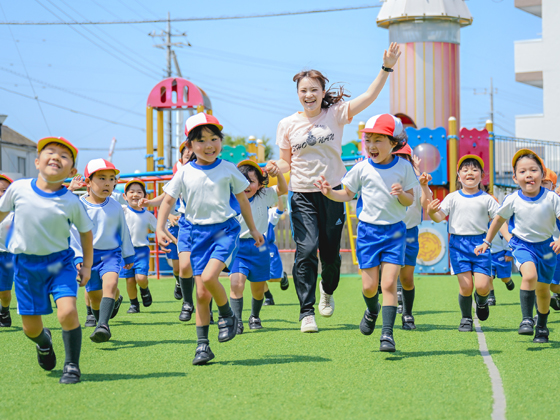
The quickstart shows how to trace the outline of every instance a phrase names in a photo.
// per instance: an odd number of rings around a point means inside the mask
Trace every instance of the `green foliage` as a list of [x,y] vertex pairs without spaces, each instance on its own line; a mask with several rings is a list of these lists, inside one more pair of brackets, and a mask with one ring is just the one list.
[[[240,145],[247,147],[247,143],[248,137],[242,136],[231,136],[225,133],[223,141],[223,145],[226,145],[234,147]],[[263,136],[259,138],[261,138],[265,147],[265,160],[271,159],[274,153],[273,145],[271,145],[271,137]]]

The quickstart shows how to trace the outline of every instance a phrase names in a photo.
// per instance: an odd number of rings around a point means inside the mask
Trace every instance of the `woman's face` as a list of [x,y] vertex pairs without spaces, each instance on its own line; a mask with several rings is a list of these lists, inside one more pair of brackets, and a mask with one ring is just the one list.
[[318,80],[311,78],[304,78],[298,82],[298,97],[307,116],[315,116],[320,114],[322,101],[326,93]]

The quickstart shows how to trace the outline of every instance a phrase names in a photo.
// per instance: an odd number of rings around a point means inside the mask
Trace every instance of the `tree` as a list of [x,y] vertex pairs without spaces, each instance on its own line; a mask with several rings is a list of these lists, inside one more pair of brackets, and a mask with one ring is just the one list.
[[[248,137],[240,136],[231,136],[225,133],[223,141],[223,145],[226,145],[234,147],[238,145],[241,145],[247,148],[247,143]],[[270,144],[271,140],[268,136],[263,136],[259,138],[261,138],[265,147],[265,160],[268,160],[272,158],[274,151],[273,146]]]

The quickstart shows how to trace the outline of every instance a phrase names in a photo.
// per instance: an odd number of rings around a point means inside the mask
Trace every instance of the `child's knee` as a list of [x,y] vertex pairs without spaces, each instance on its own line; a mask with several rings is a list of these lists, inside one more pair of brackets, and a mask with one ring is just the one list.
[[197,287],[196,291],[196,295],[197,303],[204,304],[209,304],[212,297],[209,291],[204,288],[201,288]]
[[373,297],[378,291],[378,285],[376,284],[369,284],[371,285],[363,286],[362,293],[367,297]]

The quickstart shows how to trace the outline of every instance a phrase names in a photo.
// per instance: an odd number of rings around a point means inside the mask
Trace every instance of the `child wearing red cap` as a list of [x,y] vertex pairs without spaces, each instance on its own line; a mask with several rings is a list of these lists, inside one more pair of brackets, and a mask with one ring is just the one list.
[[[14,272],[13,263],[13,255],[8,250],[6,246],[6,242],[13,219],[13,212],[10,212],[6,218],[0,224],[0,328],[5,327],[11,327],[12,321],[10,313],[10,305],[12,296],[11,292],[13,285]],[[0,174],[0,199],[13,181],[5,175]]]
[[219,330],[218,341],[225,342],[234,338],[237,331],[237,320],[229,304],[227,294],[219,280],[219,274],[234,261],[239,241],[240,225],[236,218],[241,212],[257,247],[263,246],[264,241],[263,236],[258,231],[253,220],[250,204],[244,192],[249,184],[246,179],[233,164],[218,158],[222,148],[222,127],[216,118],[203,112],[190,117],[186,122],[187,146],[194,154],[195,158],[182,168],[164,188],[166,194],[159,210],[157,231],[158,239],[165,245],[178,240],[168,232],[166,225],[169,213],[180,194],[185,202],[185,217],[192,226],[190,258],[197,287],[197,304],[196,319],[198,343],[193,364],[204,364],[213,359],[214,355],[209,347],[208,333],[210,318],[209,304],[212,297],[217,304],[220,316],[218,324]]
[[7,250],[14,254],[14,281],[18,304],[18,312],[22,317],[23,332],[36,344],[39,365],[48,372],[56,367],[56,359],[50,330],[43,326],[42,315],[52,314],[50,294],[56,303],[58,318],[62,328],[62,334],[66,355],[61,383],[68,384],[80,382],[79,358],[81,350],[82,334],[76,304],[77,287],[75,266],[72,262],[75,253],[69,248],[70,225],[75,224],[84,253],[83,264],[79,272],[82,286],[89,282],[92,263],[92,232],[93,224],[77,197],[62,185],[66,178],[76,174],[75,164],[78,150],[64,138],[49,137],[40,140],[37,145],[38,155],[35,163],[40,173],[38,179],[22,179],[12,183],[0,200],[0,222],[13,211],[15,215]]
[[360,268],[362,272],[363,296],[367,307],[360,325],[360,331],[365,335],[372,335],[379,314],[378,287],[381,271],[381,286],[383,294],[383,324],[380,342],[380,351],[395,352],[393,329],[397,311],[397,279],[401,268],[405,261],[406,237],[406,226],[403,221],[406,216],[406,208],[414,204],[414,188],[419,184],[411,163],[392,154],[402,149],[407,143],[401,120],[387,113],[373,117],[368,120],[364,129],[366,146],[369,158],[358,163],[342,178],[343,190],[334,190],[324,177],[314,184],[331,200],[342,202],[350,201],[359,193],[356,210],[359,221],[357,232],[356,251]]

